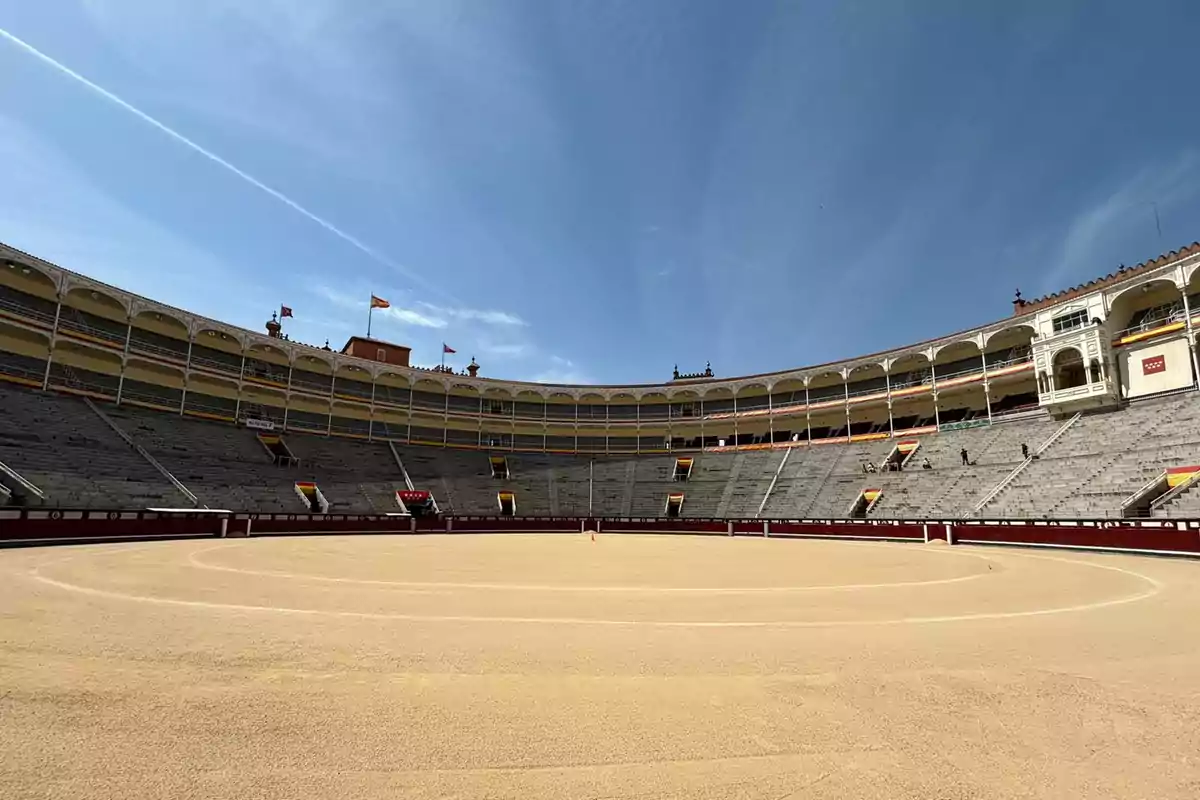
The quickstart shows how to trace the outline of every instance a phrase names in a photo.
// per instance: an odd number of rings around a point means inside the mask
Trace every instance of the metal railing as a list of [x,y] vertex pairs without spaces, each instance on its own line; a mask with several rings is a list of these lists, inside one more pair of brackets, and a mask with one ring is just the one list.
[[196,507],[208,508],[202,504],[197,497],[164,466],[147,451],[136,442],[89,398],[85,396],[84,401],[87,406],[133,449],[158,471],[164,477],[186,498]]
[[776,485],[780,475],[794,448],[785,448],[783,456],[761,501],[755,514],[755,519],[760,518],[771,495]]
[[1076,413],[1028,457],[1015,468],[998,484],[983,497],[973,508],[973,514],[977,515],[998,495],[1013,482],[1018,475],[1056,441],[1080,419],[1082,414]]
[[[1154,512],[1161,509],[1178,497],[1192,488],[1200,477],[1200,472],[1194,472],[1187,479],[1174,487],[1150,503],[1149,510],[1150,515],[1153,516]],[[1165,476],[1165,474],[1158,476],[1155,480],[1162,480]],[[1125,507],[1123,504],[1122,508],[1123,512]]]
[[0,474],[7,476],[10,481],[20,486],[24,492],[36,497],[41,501],[45,502],[46,496],[42,490],[2,462],[0,462]]

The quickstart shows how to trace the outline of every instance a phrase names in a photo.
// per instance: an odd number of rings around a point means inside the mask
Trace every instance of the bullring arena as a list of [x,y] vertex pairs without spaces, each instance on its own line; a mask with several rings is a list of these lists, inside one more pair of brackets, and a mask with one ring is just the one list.
[[1195,797],[1200,790],[1200,589],[1194,561],[1182,558],[961,544],[609,532],[601,531],[204,538],[0,550],[0,686],[0,795],[13,798],[152,797],[838,798]]
[[939,338],[841,362],[739,377],[676,370],[662,385],[543,385],[480,376],[481,365],[411,367],[408,347],[357,336],[338,351],[290,340],[281,308],[258,333],[156,302],[0,244],[0,798],[754,798],[938,798],[1194,798],[1200,795],[1200,379],[1200,242],[1065,291],[1013,303],[1012,316]]

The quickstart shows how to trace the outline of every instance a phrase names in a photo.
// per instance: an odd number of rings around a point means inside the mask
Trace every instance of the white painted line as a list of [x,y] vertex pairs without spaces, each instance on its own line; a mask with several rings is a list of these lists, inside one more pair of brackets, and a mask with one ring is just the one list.
[[1109,547],[1081,545],[1022,542],[1012,541],[978,540],[958,539],[958,544],[1011,546],[1018,547],[1029,547],[1049,549],[1063,549],[1112,553],[1116,554],[1125,553],[1144,555],[1164,555],[1200,558],[1200,552],[1130,548]]
[[34,580],[69,592],[124,601],[225,611],[260,612],[298,615],[440,623],[447,622],[495,624],[573,625],[590,626],[673,628],[785,628],[873,627],[1026,618],[1090,611],[1138,602],[1158,594],[1163,586],[1159,581],[1143,574],[1111,565],[1045,556],[1021,555],[1017,557],[1055,561],[1121,573],[1145,581],[1151,588],[1138,593],[1104,601],[1060,607],[1012,612],[985,612],[972,614],[899,618],[879,620],[743,621],[705,621],[619,620],[588,618],[521,617],[494,617],[471,615],[438,615],[390,614],[212,602],[136,595],[81,586],[41,575],[36,568],[24,574]]
[[[533,584],[438,582],[399,581],[332,577],[288,572],[244,569],[207,563],[198,558],[199,554],[237,546],[241,543],[225,543],[191,552],[188,557],[189,565],[201,569],[249,575],[329,583],[392,587],[400,589],[451,589],[493,591],[621,593],[742,594],[827,592],[917,587],[958,583],[994,576],[989,572],[932,580],[877,583],[752,587],[664,587],[642,586],[576,586]],[[975,558],[991,563],[997,563],[981,554],[959,553],[958,555]]]

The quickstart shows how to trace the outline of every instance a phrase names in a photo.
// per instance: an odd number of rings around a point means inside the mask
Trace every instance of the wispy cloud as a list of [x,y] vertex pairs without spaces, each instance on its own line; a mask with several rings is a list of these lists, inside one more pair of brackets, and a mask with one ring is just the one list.
[[578,366],[570,359],[556,355],[550,355],[547,360],[549,363],[527,375],[522,377],[522,379],[540,383],[581,385],[594,384],[595,380],[589,371]]
[[[1062,289],[1072,282],[1109,271],[1113,266],[1117,242],[1131,238],[1149,242],[1156,236],[1154,214],[1167,215],[1172,208],[1200,192],[1200,152],[1188,149],[1171,163],[1153,165],[1142,169],[1113,189],[1109,189],[1100,200],[1079,212],[1068,225],[1053,266],[1045,272],[1038,294],[1044,294]],[[1145,236],[1132,236],[1133,232],[1139,228],[1145,231]],[[1172,242],[1158,242],[1162,247]]]
[[509,312],[503,311],[441,306],[418,300],[418,305],[433,313],[464,321],[474,321],[490,325],[505,326],[526,326],[528,323],[518,316]]
[[129,103],[117,95],[92,81],[24,40],[0,27],[0,37],[23,51],[82,85],[112,103],[231,173],[250,185],[279,201],[380,264],[394,270],[410,279],[416,284],[441,296],[451,297],[383,253],[310,210],[295,200],[267,184],[173,128]]
[[480,344],[480,348],[485,354],[504,358],[521,358],[530,355],[534,350],[533,346],[527,343],[494,343],[485,341]]
[[386,315],[404,324],[437,329],[446,328],[449,323],[444,319],[427,316],[416,310],[403,308],[392,307],[385,310]]
[[[89,178],[67,154],[12,118],[0,114],[0,163],[21,165],[6,175],[5,191],[0,194],[0,237],[11,245],[101,281],[177,307],[256,330],[269,314],[275,290],[258,274],[241,264],[214,255],[202,246],[140,214],[121,197],[113,195]],[[227,290],[231,284],[239,288],[235,293]]]
[[[394,304],[388,308],[375,311],[377,318],[390,319],[403,324],[421,327],[439,329],[447,327],[449,323],[445,318],[410,308],[404,308]],[[322,284],[314,284],[313,292],[339,309],[364,314],[369,310],[369,292],[350,293]]]

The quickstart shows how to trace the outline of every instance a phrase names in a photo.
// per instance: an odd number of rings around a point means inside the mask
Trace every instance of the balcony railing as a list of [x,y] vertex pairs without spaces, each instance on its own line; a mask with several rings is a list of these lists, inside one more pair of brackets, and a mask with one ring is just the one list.
[[10,298],[6,297],[0,296],[0,310],[6,311],[18,316],[44,323],[48,325],[52,325],[54,320],[54,315],[18,302]]

